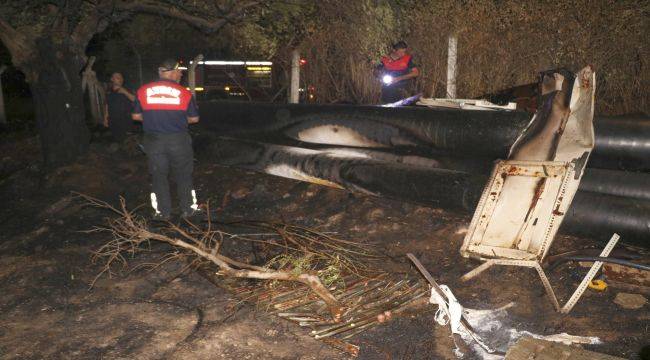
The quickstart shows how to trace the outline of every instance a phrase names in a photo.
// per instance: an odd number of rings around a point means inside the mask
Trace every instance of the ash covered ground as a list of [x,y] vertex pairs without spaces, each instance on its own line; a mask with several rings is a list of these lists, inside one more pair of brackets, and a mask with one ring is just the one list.
[[[78,163],[45,173],[40,166],[37,138],[6,140],[1,146],[0,197],[4,205],[0,210],[0,358],[7,359],[72,358],[267,359],[345,359],[350,356],[310,337],[307,330],[248,305],[179,262],[168,262],[152,270],[142,265],[156,263],[170,248],[154,244],[150,251],[128,259],[130,265],[113,277],[101,277],[91,289],[90,285],[103,266],[92,262],[92,253],[108,240],[108,235],[83,232],[104,223],[110,212],[86,206],[70,192],[76,191],[116,204],[122,195],[131,207],[146,203],[150,192],[145,158],[133,145],[119,148],[102,139],[95,140],[87,157]],[[462,305],[476,309],[494,309],[514,301],[516,305],[508,310],[510,326],[546,335],[565,332],[574,335],[599,337],[605,344],[585,346],[591,350],[628,358],[636,355],[650,340],[648,305],[638,310],[624,310],[612,302],[618,291],[614,287],[602,292],[588,290],[569,316],[554,312],[534,271],[496,267],[467,283],[460,283],[459,277],[479,264],[458,255],[469,217],[399,201],[359,195],[307,183],[213,165],[208,154],[197,154],[195,181],[200,200],[222,205],[216,217],[223,221],[248,220],[281,221],[335,233],[341,238],[372,244],[390,259],[390,271],[417,274],[404,254],[414,252],[439,283],[449,285]],[[454,344],[448,328],[434,323],[435,306],[423,305],[349,340],[360,347],[359,359],[454,359]],[[549,273],[560,299],[565,301],[587,271],[576,265],[564,265]],[[559,236],[550,253],[600,245],[587,240]]]

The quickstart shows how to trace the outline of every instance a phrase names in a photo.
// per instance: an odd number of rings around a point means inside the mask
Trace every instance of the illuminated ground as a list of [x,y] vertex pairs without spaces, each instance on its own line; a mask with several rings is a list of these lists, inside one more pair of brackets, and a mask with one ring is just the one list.
[[[347,356],[309,337],[304,329],[268,315],[238,301],[194,272],[182,272],[184,264],[170,263],[153,271],[139,269],[99,280],[91,290],[88,286],[101,267],[91,262],[90,253],[106,240],[106,236],[79,232],[100,223],[107,213],[84,207],[70,197],[70,190],[79,191],[113,202],[122,194],[133,206],[145,202],[149,188],[143,154],[111,151],[105,142],[94,145],[90,157],[79,165],[69,166],[42,178],[37,165],[37,142],[33,139],[21,143],[9,142],[2,145],[2,169],[0,187],[2,234],[0,245],[0,357],[9,359],[50,358],[154,358],[339,359]],[[472,283],[460,284],[457,276],[477,265],[457,254],[468,217],[390,200],[357,196],[340,191],[285,179],[214,166],[207,156],[200,156],[195,175],[199,195],[221,205],[226,194],[226,206],[219,216],[225,219],[253,219],[280,220],[335,232],[347,239],[377,244],[382,251],[394,259],[392,271],[413,271],[403,254],[413,251],[440,283],[449,284],[463,305],[484,310],[515,302],[510,314],[513,326],[542,334],[565,333],[598,337],[606,343],[588,349],[625,357],[635,354],[650,338],[646,325],[650,319],[646,308],[625,311],[612,302],[617,290],[612,288],[603,293],[589,291],[568,317],[555,314],[532,272],[502,268],[493,269]],[[433,305],[372,330],[351,341],[361,347],[360,359],[412,359],[453,358],[453,344],[447,329],[433,323]],[[550,274],[562,300],[576,286],[584,270],[565,266]],[[560,238],[550,252],[591,244],[587,241]],[[131,265],[154,262],[166,249],[154,246],[151,253],[132,260]]]

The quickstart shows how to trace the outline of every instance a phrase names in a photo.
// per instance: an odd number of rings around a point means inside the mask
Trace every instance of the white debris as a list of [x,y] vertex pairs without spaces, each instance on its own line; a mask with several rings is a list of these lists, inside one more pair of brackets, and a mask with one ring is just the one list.
[[587,344],[596,345],[602,343],[599,338],[595,337],[589,337],[570,335],[566,333],[562,333],[550,335],[540,335],[536,334],[526,331],[519,331],[515,329],[510,329],[511,337],[516,340],[512,342],[514,343],[518,339],[524,336],[528,336],[533,338],[540,339],[548,341],[561,343],[565,345],[580,344]]
[[[450,324],[452,333],[457,334],[468,344],[472,345],[477,353],[482,354],[484,359],[499,359],[497,358],[486,357],[495,351],[483,341],[480,336],[474,333],[463,324],[461,320],[464,316],[464,310],[447,285],[440,285],[440,288],[445,295],[446,299],[441,296],[432,287],[430,299],[430,303],[439,305],[434,318],[437,323],[443,326]],[[464,355],[457,346],[454,352],[461,359]]]
[[[519,330],[509,326],[507,310],[515,305],[513,301],[497,309],[481,310],[463,308],[457,300],[447,285],[439,285],[447,298],[445,299],[432,290],[429,302],[439,306],[434,318],[437,323],[444,326],[450,325],[452,333],[457,334],[474,350],[476,356],[485,360],[494,360],[503,359],[508,348],[513,345],[522,337],[527,336],[568,345],[575,344],[601,344],[600,338],[577,336],[563,333],[548,335],[539,335],[526,330]],[[461,322],[462,317],[466,319],[474,332],[467,329]],[[454,352],[458,358],[463,358],[464,354],[457,347]]]

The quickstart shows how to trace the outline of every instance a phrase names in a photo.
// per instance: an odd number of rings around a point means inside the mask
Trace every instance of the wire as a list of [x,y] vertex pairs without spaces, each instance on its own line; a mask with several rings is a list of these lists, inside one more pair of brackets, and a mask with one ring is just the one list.
[[557,267],[560,264],[567,261],[598,261],[616,264],[637,269],[646,271],[650,271],[650,266],[648,265],[640,264],[617,258],[604,257],[590,256],[565,256],[557,259],[550,267],[553,268]]
[[[566,257],[585,256],[598,256],[603,249],[593,247],[595,248],[589,248],[574,250],[552,255],[546,257],[544,260],[547,263],[552,264],[561,259]],[[614,258],[618,258],[628,260],[635,260],[642,259],[644,256],[638,253],[621,248],[614,249],[610,255],[610,256]]]

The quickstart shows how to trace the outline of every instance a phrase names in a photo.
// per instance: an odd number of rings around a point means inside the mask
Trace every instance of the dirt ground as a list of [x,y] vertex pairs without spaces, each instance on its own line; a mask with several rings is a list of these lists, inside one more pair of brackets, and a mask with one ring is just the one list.
[[[168,262],[153,270],[136,266],[155,263],[169,248],[155,244],[150,251],[130,259],[129,266],[112,278],[103,277],[90,287],[102,264],[92,262],[91,253],[108,240],[107,235],[83,232],[103,223],[108,212],[84,206],[70,191],[81,192],[116,204],[120,195],[133,207],[146,203],[150,189],[144,156],[133,147],[119,149],[101,138],[93,142],[90,154],[79,163],[46,173],[40,168],[37,139],[6,140],[1,146],[0,199],[4,204],[0,211],[0,359],[116,358],[163,359],[345,359],[350,357],[310,337],[307,330],[245,304],[193,271],[187,271],[183,263]],[[650,342],[648,305],[638,310],[624,310],[612,302],[619,290],[611,288],[604,292],[587,291],[571,314],[563,316],[554,311],[533,271],[495,267],[469,283],[460,283],[458,277],[478,264],[460,256],[458,252],[469,218],[456,214],[397,201],[350,194],[340,190],[213,165],[208,154],[197,154],[195,181],[200,200],[225,205],[218,215],[222,220],[279,220],[335,233],[345,239],[374,244],[393,260],[392,271],[416,273],[404,255],[412,251],[440,283],[449,285],[463,306],[478,309],[492,309],[514,302],[508,312],[511,326],[544,335],[564,332],[575,335],[600,337],[603,345],[586,345],[587,349],[628,358],[639,358],[639,351]],[[352,338],[351,342],[361,347],[359,359],[454,359],[454,345],[448,328],[437,325],[433,319],[436,308],[431,304]],[[565,301],[587,271],[574,265],[565,265],[549,273],[559,297]],[[558,237],[550,253],[598,245],[586,240]]]

